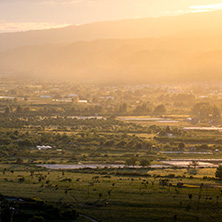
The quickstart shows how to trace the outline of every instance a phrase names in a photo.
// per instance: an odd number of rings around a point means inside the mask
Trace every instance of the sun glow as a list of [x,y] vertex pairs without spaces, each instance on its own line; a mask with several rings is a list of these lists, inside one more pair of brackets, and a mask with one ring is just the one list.
[[222,3],[218,3],[220,4],[214,4],[204,5],[190,6],[190,9],[197,10],[197,11],[201,10],[202,12],[202,10],[207,11],[205,10],[210,11],[222,9]]
[[35,22],[19,23],[9,23],[4,21],[0,21],[0,32],[10,32],[21,31],[36,30],[49,29],[56,28],[60,28],[65,27],[71,25],[69,24],[59,24],[43,22],[38,22],[40,23]]

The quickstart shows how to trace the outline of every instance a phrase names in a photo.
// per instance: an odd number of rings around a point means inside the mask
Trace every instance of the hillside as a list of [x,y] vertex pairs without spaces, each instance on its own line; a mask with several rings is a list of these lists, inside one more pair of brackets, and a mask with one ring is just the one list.
[[167,36],[176,33],[182,33],[186,35],[188,30],[188,34],[200,34],[200,32],[222,34],[221,19],[222,21],[222,11],[214,11],[216,12],[194,13],[177,16],[153,18],[143,18],[118,21],[112,21],[100,22],[78,26],[72,26],[64,28],[45,30],[21,32],[17,33],[4,33],[0,34],[0,51],[12,48],[30,45],[55,44],[60,43],[72,43],[78,41],[91,41],[97,39],[119,39],[156,37]]
[[150,18],[96,23],[80,26],[73,26],[60,29],[36,31],[32,31],[21,33],[14,33],[0,34],[0,73],[14,75],[19,77],[24,76],[29,76],[44,79],[53,79],[66,80],[73,79],[82,82],[86,82],[103,84],[124,83],[144,83],[152,81],[183,81],[221,79],[222,65],[222,28],[220,24],[222,17],[222,11],[214,12],[190,14],[172,17]]
[[181,38],[169,37],[161,38],[157,38],[110,40],[97,40],[88,42],[84,41],[67,44],[60,44],[36,46],[29,46],[13,49],[0,53],[0,72],[21,76],[31,76],[43,78],[64,80],[69,79],[74,79],[81,82],[100,83],[141,83],[153,81],[176,81],[205,80],[215,78],[222,79],[221,73],[222,67],[222,35],[216,36],[201,36]]

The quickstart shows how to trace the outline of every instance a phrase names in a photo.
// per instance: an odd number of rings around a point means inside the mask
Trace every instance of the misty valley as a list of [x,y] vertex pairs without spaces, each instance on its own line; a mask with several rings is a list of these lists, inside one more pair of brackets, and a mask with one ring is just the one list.
[[0,80],[0,174],[2,221],[12,221],[65,221],[213,221],[220,221],[220,215],[222,211],[222,168],[220,164],[222,160],[222,121],[221,117],[222,97],[222,91],[221,84],[216,82],[208,83],[184,83],[178,84],[163,83],[136,85],[120,85],[106,86],[87,84],[82,84],[72,81],[67,82],[14,79],[13,77],[2,76]]
[[8,0],[0,2],[0,222],[168,222],[220,222],[222,213],[222,33],[221,27],[222,15],[222,4],[215,0],[139,0],[135,1],[83,0]]

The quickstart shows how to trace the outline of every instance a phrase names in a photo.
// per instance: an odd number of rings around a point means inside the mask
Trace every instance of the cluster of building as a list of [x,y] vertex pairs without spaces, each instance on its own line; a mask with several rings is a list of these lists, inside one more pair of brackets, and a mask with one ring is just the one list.
[[39,150],[41,150],[52,149],[52,147],[48,145],[47,146],[43,145],[38,145],[35,147]]

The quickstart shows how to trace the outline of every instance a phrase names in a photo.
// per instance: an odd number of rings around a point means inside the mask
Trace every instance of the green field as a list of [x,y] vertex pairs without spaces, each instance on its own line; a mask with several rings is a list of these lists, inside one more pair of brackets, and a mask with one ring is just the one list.
[[[222,198],[221,194],[222,186],[222,181],[214,179],[215,169],[198,169],[196,176],[190,176],[185,169],[123,169],[98,169],[92,170],[88,169],[80,170],[71,170],[63,171],[47,170],[33,166],[23,165],[0,165],[0,170],[5,173],[0,174],[0,185],[2,194],[10,196],[33,198],[51,203],[67,203],[73,206],[78,212],[94,218],[98,221],[162,221],[220,221],[220,216],[222,212]],[[168,179],[167,185],[163,186],[159,184],[159,180]],[[78,221],[87,221],[87,218],[79,217]],[[177,187],[179,182],[184,184],[181,188]],[[24,181],[19,182],[19,178],[24,178]],[[40,182],[39,177],[45,177]],[[32,177],[30,172],[33,172]],[[70,179],[70,182],[65,180]],[[192,194],[191,198],[188,197]]]

